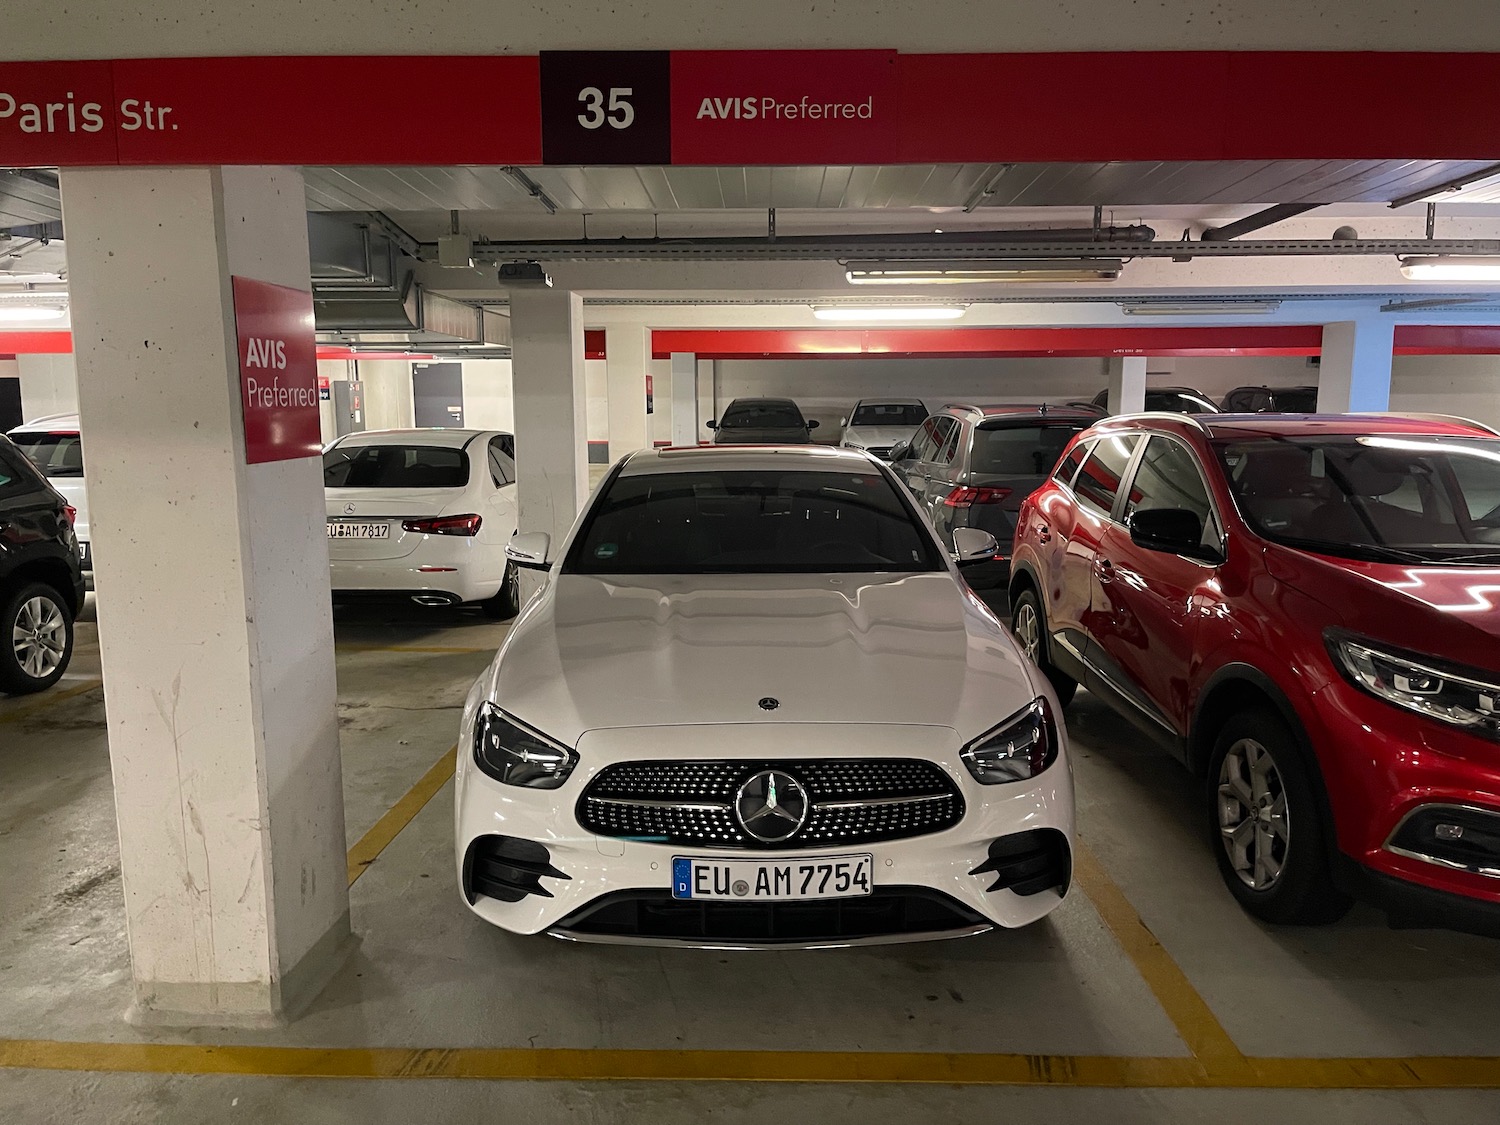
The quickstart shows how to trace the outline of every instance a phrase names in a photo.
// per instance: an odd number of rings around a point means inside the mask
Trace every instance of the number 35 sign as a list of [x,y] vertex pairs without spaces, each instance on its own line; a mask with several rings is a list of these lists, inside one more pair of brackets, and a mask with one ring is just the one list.
[[611,164],[669,164],[671,160],[670,97],[670,55],[666,51],[643,52],[544,52],[540,55],[543,157],[546,164],[606,165]]

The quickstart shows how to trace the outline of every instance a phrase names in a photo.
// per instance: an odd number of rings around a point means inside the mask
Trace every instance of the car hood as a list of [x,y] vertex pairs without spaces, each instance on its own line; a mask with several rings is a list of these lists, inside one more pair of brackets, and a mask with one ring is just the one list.
[[723,444],[810,444],[812,439],[808,430],[804,427],[770,427],[766,428],[736,427],[731,429],[721,428],[716,432],[715,443]]
[[857,441],[866,447],[875,446],[891,446],[897,443],[910,440],[916,430],[916,426],[850,426],[845,429],[844,441]]
[[[1484,669],[1500,671],[1500,567],[1448,566],[1377,562],[1301,554],[1309,565],[1293,583],[1342,614],[1346,627],[1371,639]],[[1381,599],[1379,612],[1369,612],[1377,597]]]
[[1017,647],[999,621],[945,572],[908,576],[824,575],[599,577],[566,575],[557,578],[517,621],[491,673],[490,697],[513,715],[571,746],[587,729],[725,723],[860,723],[942,725],[972,738],[1026,705],[1038,694]]

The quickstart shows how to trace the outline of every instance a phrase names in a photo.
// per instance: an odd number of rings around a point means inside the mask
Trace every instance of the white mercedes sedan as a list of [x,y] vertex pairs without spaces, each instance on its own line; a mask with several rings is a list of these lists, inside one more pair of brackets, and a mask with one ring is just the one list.
[[542,533],[516,536],[509,557],[546,574],[464,706],[456,787],[456,861],[463,900],[480,917],[507,930],[587,941],[733,948],[838,946],[962,936],[1035,922],[1060,904],[1071,880],[1074,821],[1073,786],[1060,710],[1048,682],[959,575],[959,565],[993,556],[997,544],[987,532],[961,528],[953,561],[886,466],[864,453],[805,446],[678,449],[634,453],[610,469],[564,542],[553,548]]

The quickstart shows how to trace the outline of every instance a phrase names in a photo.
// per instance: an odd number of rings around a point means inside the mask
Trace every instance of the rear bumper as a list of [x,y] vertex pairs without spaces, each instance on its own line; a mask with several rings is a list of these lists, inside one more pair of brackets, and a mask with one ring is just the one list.
[[500,580],[486,581],[462,565],[450,570],[421,570],[421,563],[410,556],[402,559],[361,562],[332,560],[329,566],[334,600],[410,600],[415,596],[427,595],[440,596],[454,602],[472,602],[485,600],[496,595],[500,587]]

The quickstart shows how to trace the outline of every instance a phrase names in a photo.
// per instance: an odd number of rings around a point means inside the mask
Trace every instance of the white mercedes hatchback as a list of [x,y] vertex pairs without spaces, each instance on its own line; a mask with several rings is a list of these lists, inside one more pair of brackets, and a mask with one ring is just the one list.
[[[464,706],[456,787],[456,860],[463,899],[479,917],[509,930],[589,941],[723,947],[818,947],[960,936],[1035,922],[1060,904],[1071,880],[1074,815],[1072,779],[1057,699],[999,621],[973,594],[890,470],[867,454],[806,446],[681,449],[634,453],[612,468],[555,554],[541,533],[516,536],[510,557],[547,573]],[[957,550],[974,559],[994,554],[988,533],[965,528]]]
[[361,432],[344,436],[326,447],[323,457],[331,583],[335,601],[397,600],[432,606],[478,603],[493,617],[509,618],[518,611],[517,569],[508,563],[505,549],[516,529],[514,438],[508,433],[455,429],[418,429]]

